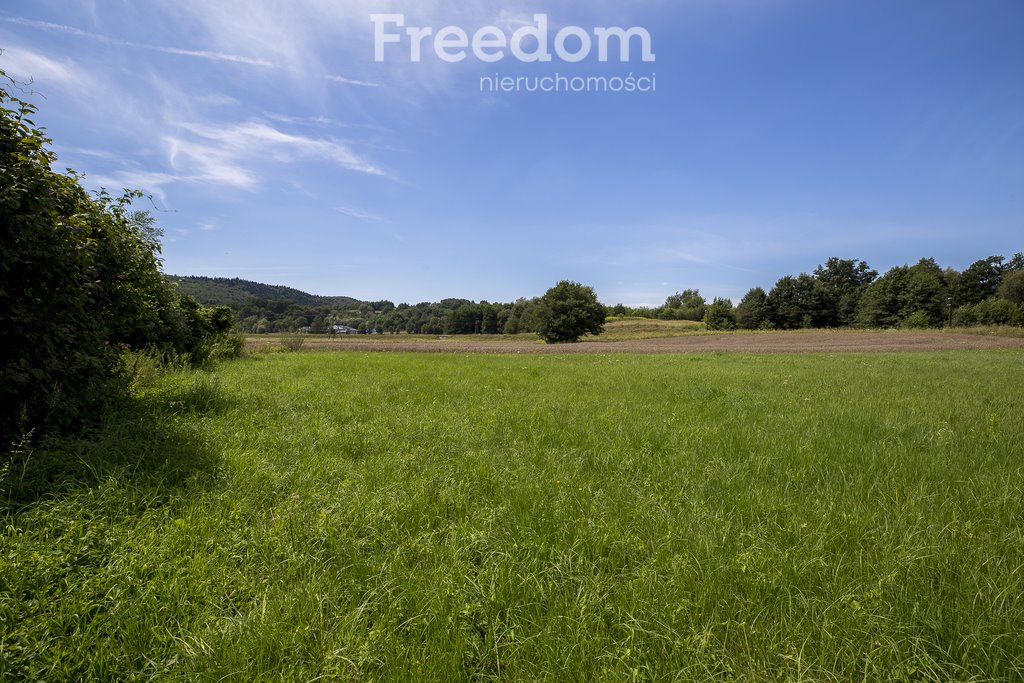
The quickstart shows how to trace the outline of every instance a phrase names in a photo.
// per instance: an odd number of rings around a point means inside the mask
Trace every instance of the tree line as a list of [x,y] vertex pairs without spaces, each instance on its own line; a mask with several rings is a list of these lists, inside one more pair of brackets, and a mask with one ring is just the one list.
[[[858,327],[873,328],[923,328],[945,326],[1024,325],[1024,255],[1018,253],[1011,257],[993,256],[976,261],[963,271],[940,267],[933,258],[925,258],[912,265],[896,266],[881,276],[863,260],[831,258],[810,273],[782,276],[768,292],[760,287],[751,288],[737,304],[726,298],[707,299],[695,288],[672,294],[660,307],[605,306],[605,315],[705,322],[710,329],[782,329]],[[307,331],[316,334],[329,334],[337,326],[349,327],[363,333],[453,335],[538,333],[542,297],[499,303],[452,298],[436,302],[396,305],[390,301],[362,302],[342,297],[331,298],[338,303],[311,305],[292,300],[251,297],[233,306],[239,330],[250,333]]]
[[976,261],[963,271],[940,267],[933,258],[923,258],[915,264],[894,267],[881,276],[863,261],[832,258],[811,273],[781,277],[768,293],[758,287],[750,289],[735,307],[728,299],[716,299],[705,307],[702,319],[710,329],[784,329],[853,327],[876,328],[931,328],[943,326],[1024,325],[1024,255],[1018,253],[1008,260],[1001,256],[993,256]]
[[345,326],[361,333],[454,335],[467,334],[509,334],[538,332],[537,312],[540,298],[524,299],[509,303],[474,302],[470,300],[453,298],[438,302],[402,303],[397,305],[389,301],[366,302],[344,305],[305,305],[282,299],[265,299],[254,297],[244,303],[234,306],[237,328],[246,333],[268,333],[301,331],[317,334],[330,334],[336,327]]

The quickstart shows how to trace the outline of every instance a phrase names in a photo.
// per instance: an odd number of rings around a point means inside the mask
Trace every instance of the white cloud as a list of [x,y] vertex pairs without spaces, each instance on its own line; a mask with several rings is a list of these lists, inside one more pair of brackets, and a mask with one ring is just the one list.
[[67,59],[59,61],[23,47],[5,47],[0,58],[0,65],[9,75],[18,79],[44,85],[58,85],[71,89],[81,89],[92,80],[88,73],[81,69],[71,60]]
[[[177,183],[215,184],[250,191],[260,186],[267,160],[287,164],[305,161],[324,161],[348,170],[372,175],[385,176],[383,170],[356,154],[344,143],[333,139],[307,137],[283,132],[259,121],[236,124],[180,123],[177,134],[163,137],[171,172],[129,169],[89,178],[91,184],[117,188],[126,187],[143,189],[166,202],[166,186]],[[358,217],[373,219],[370,213]]]
[[214,183],[247,190],[255,189],[258,184],[257,176],[241,164],[243,160],[240,155],[217,145],[176,137],[168,136],[164,140],[168,148],[170,165],[178,172],[174,178],[181,181]]
[[167,54],[262,67],[275,67],[273,63],[266,60],[235,54],[204,50],[196,50],[156,45],[127,41],[87,31],[71,26],[49,22],[27,19],[19,17],[0,17],[0,21],[52,32],[57,32],[97,41],[112,45],[116,45],[159,52]]
[[346,169],[372,175],[385,176],[383,170],[357,154],[344,142],[329,138],[315,138],[284,132],[258,120],[237,124],[203,124],[189,123],[179,124],[180,129],[193,135],[191,140],[171,136],[166,139],[170,146],[172,164],[179,165],[183,159],[194,161],[205,174],[231,185],[248,188],[255,184],[255,175],[249,170],[253,163],[268,158],[284,163],[312,160],[325,161]]

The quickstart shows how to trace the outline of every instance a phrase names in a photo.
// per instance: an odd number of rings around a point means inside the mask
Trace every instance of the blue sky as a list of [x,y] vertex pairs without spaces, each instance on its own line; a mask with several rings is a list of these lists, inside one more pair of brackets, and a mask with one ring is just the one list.
[[[750,286],[770,287],[779,276],[811,270],[831,256],[864,259],[880,271],[927,256],[960,269],[978,258],[1024,250],[1024,2],[1018,0],[827,1],[819,0],[552,0],[532,2],[178,0],[94,1],[7,0],[0,9],[0,67],[21,79],[32,77],[39,122],[54,139],[61,165],[86,173],[90,187],[137,187],[152,194],[165,235],[166,272],[244,278],[328,294],[412,302],[454,297],[500,301],[541,294],[561,278],[591,283],[605,303],[655,305],[685,287],[738,300]],[[546,13],[551,43],[564,27],[641,27],[650,32],[655,61],[646,63],[635,48],[629,61],[589,59],[526,64],[512,57],[486,64],[471,53],[458,64],[437,59],[428,38],[422,62],[411,62],[407,38],[374,60],[374,13],[404,13],[406,26],[463,28],[468,34],[495,25],[507,36]],[[655,77],[655,92],[481,92],[481,76],[554,76]]]

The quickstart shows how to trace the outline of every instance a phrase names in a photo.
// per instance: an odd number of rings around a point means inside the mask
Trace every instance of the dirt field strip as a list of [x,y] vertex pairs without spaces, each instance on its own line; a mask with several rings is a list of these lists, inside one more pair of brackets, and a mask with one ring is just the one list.
[[[962,350],[1024,349],[1024,338],[1014,338],[934,332],[844,332],[815,331],[811,332],[785,332],[693,335],[651,339],[612,341],[591,340],[573,344],[550,345],[521,339],[461,340],[457,337],[393,341],[389,336],[309,339],[302,350],[380,352],[516,353],[553,353],[558,354],[581,353],[601,354],[614,353],[707,353],[716,352],[761,353],[912,352]],[[249,347],[257,350],[274,346],[274,341],[249,338]]]

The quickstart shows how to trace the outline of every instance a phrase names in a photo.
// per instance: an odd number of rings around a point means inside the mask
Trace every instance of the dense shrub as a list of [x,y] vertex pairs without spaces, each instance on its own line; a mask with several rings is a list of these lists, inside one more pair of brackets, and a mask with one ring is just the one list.
[[935,320],[928,312],[919,310],[912,313],[902,321],[901,326],[906,329],[924,329],[936,326]]
[[596,294],[592,288],[575,282],[561,281],[554,287],[548,290],[540,300],[535,313],[540,336],[548,343],[576,342],[586,334],[598,335],[602,332],[606,316],[606,310],[598,301]]
[[118,390],[118,354],[125,349],[153,348],[162,353],[183,353],[200,363],[215,337],[231,328],[231,312],[226,309],[206,310],[171,286],[160,271],[159,236],[147,214],[130,212],[131,202],[141,196],[135,192],[116,199],[105,193],[90,197],[72,171],[62,174],[51,170],[57,159],[42,131],[31,122],[34,106],[12,96],[4,86],[0,91],[0,344],[0,445],[4,450],[28,431],[75,426],[94,415],[103,400]]
[[954,326],[974,326],[1005,325],[1024,326],[1024,306],[1018,305],[1004,299],[990,298],[977,304],[961,306],[954,314]]

